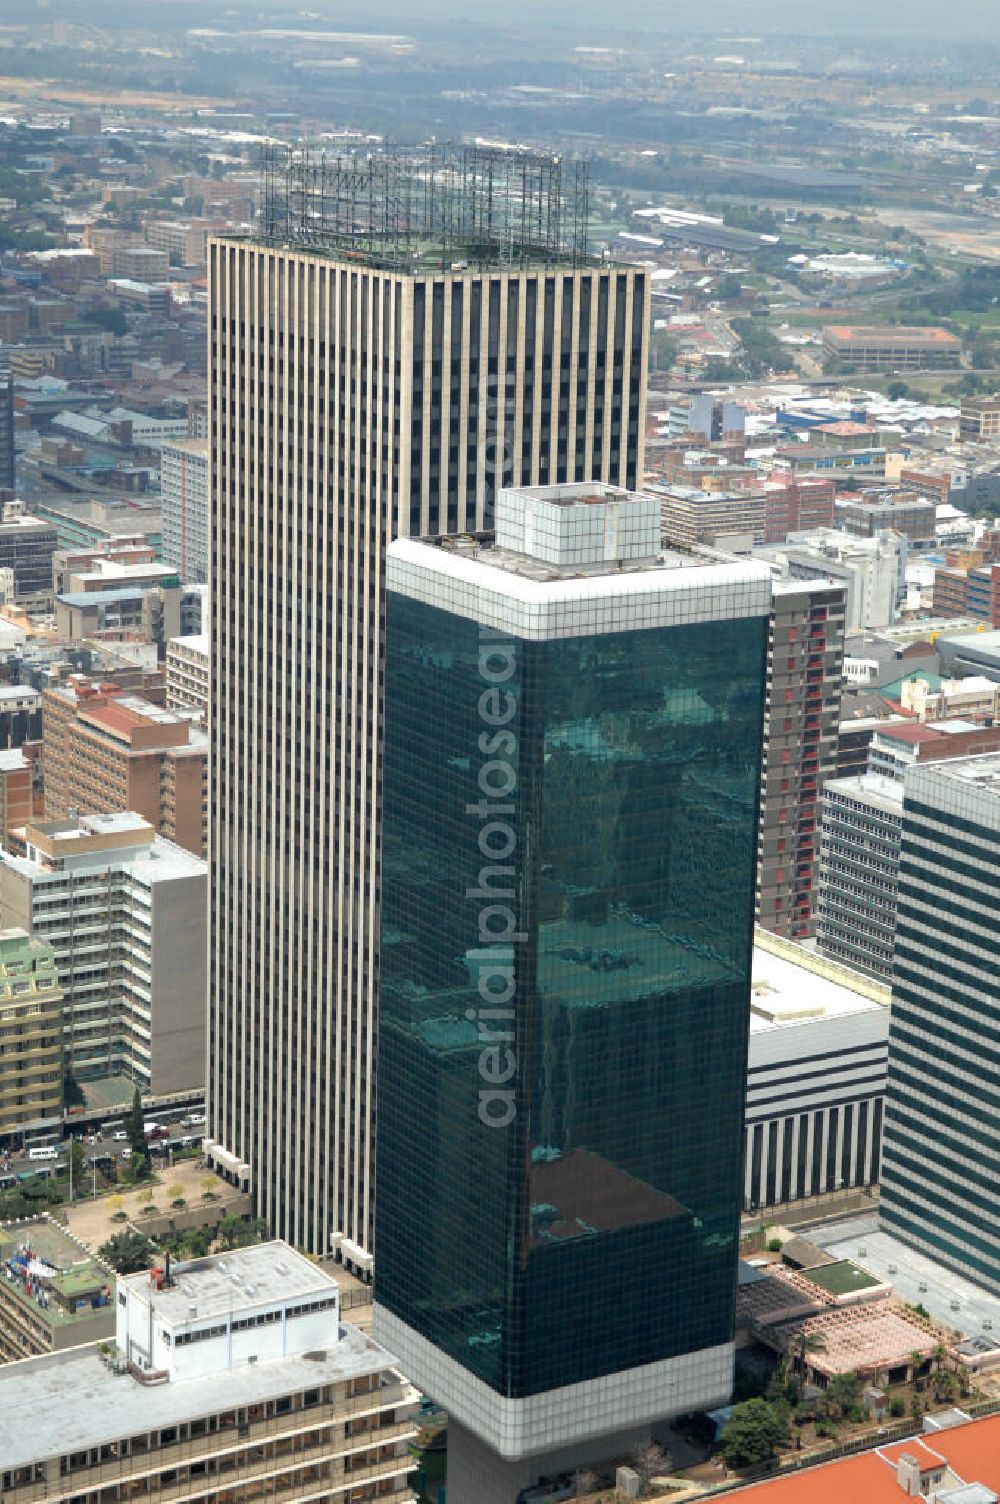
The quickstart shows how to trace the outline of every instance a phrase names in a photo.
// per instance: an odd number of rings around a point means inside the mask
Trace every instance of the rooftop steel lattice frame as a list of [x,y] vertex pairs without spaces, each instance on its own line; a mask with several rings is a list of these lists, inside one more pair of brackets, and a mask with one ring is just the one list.
[[262,159],[262,212],[258,234],[269,244],[349,258],[366,265],[408,271],[591,265],[595,259],[588,253],[589,178],[586,162],[518,147],[429,142],[415,147],[388,146],[334,154],[321,147],[267,146]]

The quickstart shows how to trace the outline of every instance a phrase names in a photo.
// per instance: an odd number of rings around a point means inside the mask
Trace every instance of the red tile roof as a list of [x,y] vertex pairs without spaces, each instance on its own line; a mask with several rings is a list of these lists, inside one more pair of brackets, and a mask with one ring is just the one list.
[[902,1504],[907,1497],[896,1480],[895,1463],[901,1451],[917,1457],[923,1467],[938,1457],[944,1458],[953,1473],[965,1483],[978,1482],[996,1491],[1000,1490],[1000,1415],[991,1417],[888,1446],[814,1468],[806,1468],[782,1478],[767,1481],[726,1495],[726,1499],[746,1500],[746,1504],[843,1504],[849,1500],[862,1504]]

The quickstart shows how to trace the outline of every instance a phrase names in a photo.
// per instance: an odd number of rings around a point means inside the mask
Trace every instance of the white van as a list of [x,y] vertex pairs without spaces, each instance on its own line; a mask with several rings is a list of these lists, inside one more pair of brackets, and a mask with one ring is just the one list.
[[34,1161],[53,1161],[59,1159],[59,1151],[55,1146],[47,1145],[48,1146],[30,1147],[28,1153],[28,1159]]

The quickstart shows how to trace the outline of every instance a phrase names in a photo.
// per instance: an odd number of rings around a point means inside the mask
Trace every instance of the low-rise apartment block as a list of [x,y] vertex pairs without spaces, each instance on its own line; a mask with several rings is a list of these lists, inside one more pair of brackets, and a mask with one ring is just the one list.
[[117,1282],[115,1350],[108,1355],[92,1344],[0,1369],[0,1488],[4,1504],[57,1504],[114,1499],[198,1500],[200,1504],[234,1504],[238,1500],[323,1500],[333,1504],[412,1504],[410,1445],[416,1436],[416,1392],[396,1370],[392,1356],[369,1337],[340,1321],[339,1289],[330,1276],[287,1245],[277,1242],[122,1278]]
[[97,685],[76,676],[65,684],[43,691],[43,752],[45,771],[45,815],[64,818],[72,811],[88,814],[136,811],[163,837],[200,856],[205,852],[207,829],[207,737],[185,713],[163,709],[135,696],[121,694],[115,685]]
[[135,639],[156,643],[162,652],[167,639],[181,631],[183,595],[179,578],[173,566],[154,561],[123,563],[109,556],[93,556],[92,565],[79,572],[64,572],[64,587],[56,597],[56,624],[60,637],[70,641],[83,639],[126,640]]
[[166,663],[166,692],[167,704],[170,708],[199,711],[203,717],[207,715],[210,691],[210,662],[208,636],[205,632],[172,638],[167,644]]
[[26,855],[0,854],[0,903],[5,920],[50,946],[62,992],[64,1070],[79,1081],[112,1075],[124,1076],[155,1097],[204,1090],[207,999],[207,867],[203,860],[160,838],[138,815],[127,813],[31,823],[19,834]]
[[886,496],[853,498],[836,502],[835,512],[837,523],[849,537],[871,538],[882,532],[892,530],[902,533],[912,542],[933,542],[935,538],[936,508],[934,503],[916,496],[897,496],[890,494]]
[[[56,1223],[42,1218],[0,1226],[0,1365],[75,1348],[80,1344],[110,1339],[115,1332],[114,1275]],[[45,1419],[38,1415],[30,1428],[36,1432]],[[0,1447],[0,1470],[6,1465],[4,1449]],[[5,1380],[10,1370],[0,1366],[0,1374]],[[7,1504],[6,1487],[0,1495]]]
[[147,218],[144,223],[144,232],[147,244],[164,252],[183,266],[205,266],[207,258],[207,235],[218,226],[218,221],[201,219],[177,220]]
[[962,398],[960,412],[960,435],[962,439],[980,440],[991,439],[1000,436],[1000,393],[986,396],[967,396]]
[[51,947],[21,929],[0,929],[0,1141],[23,1132],[60,1126],[63,1101],[63,993]]

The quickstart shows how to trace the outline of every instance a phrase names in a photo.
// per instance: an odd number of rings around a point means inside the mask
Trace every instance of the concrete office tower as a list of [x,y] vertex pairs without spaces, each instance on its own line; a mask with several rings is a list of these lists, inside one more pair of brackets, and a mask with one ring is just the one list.
[[52,946],[63,992],[65,1071],[79,1080],[122,1074],[154,1096],[201,1092],[205,1081],[207,870],[205,862],[159,837],[138,815],[126,813],[30,824],[20,833],[27,855],[0,858],[0,901],[5,923],[18,925]]
[[63,1102],[63,1063],[62,992],[51,948],[19,928],[0,929],[0,1082],[0,1142],[17,1133],[60,1127]]
[[843,670],[846,599],[845,587],[823,580],[774,582],[770,629],[758,861],[757,920],[763,928],[798,940],[814,934],[821,796],[825,781],[835,773]]
[[869,1187],[878,1182],[887,1066],[890,988],[818,955],[804,945],[758,930],[754,946],[744,1164],[744,1210],[760,1213],[809,1198]]
[[662,1416],[726,1402],[731,1386],[759,772],[770,582],[766,567],[696,552],[661,551],[657,500],[596,484],[502,491],[493,536],[394,541],[387,553],[385,815],[380,1011],[376,1328],[410,1378],[450,1413],[448,1504],[508,1504],[537,1476],[636,1444]]
[[1000,1226],[997,1219],[997,1166],[1000,1161],[1000,992],[997,968],[997,891],[1000,884],[1000,754],[911,768],[905,775],[905,796],[889,1053],[889,1069],[880,1217],[884,1229],[1000,1295]]
[[892,979],[904,789],[901,781],[871,772],[853,778],[829,780],[823,797],[816,939],[819,953],[863,973],[888,982]]
[[339,1290],[328,1274],[286,1244],[269,1243],[119,1278],[111,1309],[116,1316],[112,1342],[74,1340],[83,1344],[0,1368],[0,1485],[4,1497],[20,1504],[100,1496],[223,1504],[230,1500],[323,1501],[327,1504],[413,1504],[411,1444],[417,1436],[415,1392],[393,1368],[393,1358],[355,1327],[340,1322]]
[[201,583],[208,580],[208,526],[209,492],[208,445],[207,439],[187,438],[172,440],[163,444],[160,451],[161,512],[162,518],[162,556],[165,563],[176,569],[183,581]]
[[288,199],[270,193],[259,239],[214,241],[209,264],[213,529],[211,741],[213,762],[210,1159],[226,1176],[253,1189],[259,1214],[288,1239],[317,1252],[335,1245],[356,1268],[370,1267],[380,819],[380,723],[384,549],[396,534],[477,530],[491,519],[496,484],[597,478],[633,486],[642,471],[648,305],[646,273],[587,258],[583,178],[558,161],[526,152],[466,148],[292,166]]

